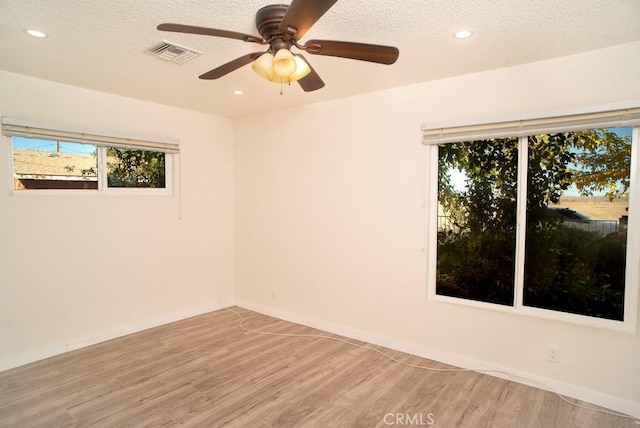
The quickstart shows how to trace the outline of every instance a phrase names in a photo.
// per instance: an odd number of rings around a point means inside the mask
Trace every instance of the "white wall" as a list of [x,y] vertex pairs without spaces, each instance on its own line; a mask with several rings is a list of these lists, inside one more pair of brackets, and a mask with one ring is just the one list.
[[219,307],[219,299],[232,300],[234,295],[233,243],[233,125],[231,121],[193,112],[77,88],[0,71],[0,115],[62,126],[82,127],[98,131],[173,138],[181,140],[182,219],[178,218],[178,196],[128,196],[80,195],[62,196],[10,195],[9,138],[0,137],[0,370],[18,365],[72,348]]
[[[472,121],[640,99],[640,42],[579,55],[363,95],[236,121],[235,175],[236,297],[243,306],[469,366],[501,367],[534,379],[544,379],[567,393],[640,415],[640,340],[636,335],[432,301],[426,299],[425,222],[425,163],[420,131],[422,123],[456,120]],[[546,362],[547,344],[561,346],[561,363]]]

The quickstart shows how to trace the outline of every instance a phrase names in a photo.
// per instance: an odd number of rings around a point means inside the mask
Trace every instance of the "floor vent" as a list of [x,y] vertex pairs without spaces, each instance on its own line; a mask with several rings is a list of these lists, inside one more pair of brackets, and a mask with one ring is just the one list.
[[163,41],[153,46],[145,51],[146,52],[162,59],[180,64],[200,55],[202,53],[193,49],[178,45],[174,43],[163,40]]

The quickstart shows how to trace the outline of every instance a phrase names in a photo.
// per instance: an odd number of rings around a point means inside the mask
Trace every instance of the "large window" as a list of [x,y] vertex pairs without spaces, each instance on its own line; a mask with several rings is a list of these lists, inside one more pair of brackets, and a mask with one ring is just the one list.
[[632,147],[636,151],[638,132],[631,127],[586,127],[579,129],[573,124],[568,131],[524,134],[514,130],[512,138],[498,125],[499,138],[475,138],[470,141],[434,131],[430,134],[432,146],[430,154],[437,159],[437,188],[433,193],[437,205],[431,212],[438,219],[430,224],[436,229],[431,296],[526,311],[542,310],[546,315],[555,313],[618,322],[630,319],[636,311],[637,289],[637,251],[630,246],[629,230],[635,230],[633,211],[637,206],[630,197],[636,189],[637,177],[632,172]]
[[13,187],[14,191],[49,190],[126,191],[166,194],[171,192],[173,154],[177,152],[177,145],[94,135],[8,123],[3,117],[3,134],[9,136],[12,144],[12,161]]

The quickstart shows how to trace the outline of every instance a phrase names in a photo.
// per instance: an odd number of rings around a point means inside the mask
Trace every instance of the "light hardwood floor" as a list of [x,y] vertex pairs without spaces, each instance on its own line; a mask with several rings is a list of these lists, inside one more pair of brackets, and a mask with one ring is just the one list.
[[[231,427],[387,427],[426,426],[441,427],[638,427],[634,421],[578,408],[565,403],[552,393],[475,372],[433,372],[408,367],[389,360],[376,353],[339,342],[320,338],[267,336],[245,331],[238,327],[238,317],[229,311],[221,310],[89,347],[0,373],[0,427]],[[312,329],[237,308],[249,327],[279,333],[323,333]],[[384,351],[408,363],[445,368],[442,364],[390,350]]]

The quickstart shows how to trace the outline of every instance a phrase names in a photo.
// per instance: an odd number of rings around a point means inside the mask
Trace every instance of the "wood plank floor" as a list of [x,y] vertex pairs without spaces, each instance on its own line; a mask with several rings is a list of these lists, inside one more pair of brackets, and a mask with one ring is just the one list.
[[[238,327],[238,316],[228,311],[222,310],[134,334],[0,373],[0,427],[219,427],[387,427],[391,426],[476,427],[639,427],[632,420],[581,409],[565,403],[552,393],[474,372],[432,372],[404,366],[371,351],[336,341],[318,338],[270,336],[247,332]],[[235,307],[246,320],[247,327],[278,333],[313,334],[322,332]],[[409,363],[444,369],[449,366],[387,349],[386,353]]]

